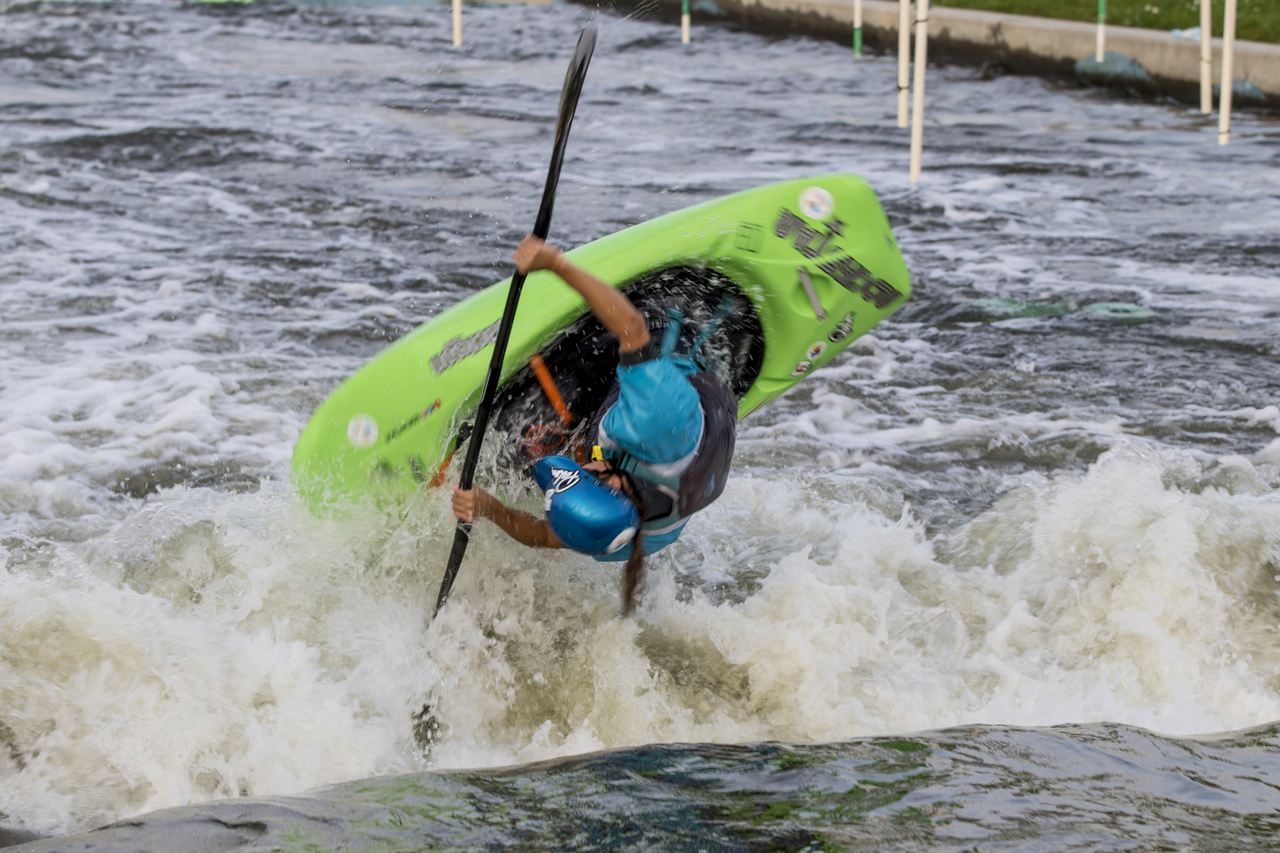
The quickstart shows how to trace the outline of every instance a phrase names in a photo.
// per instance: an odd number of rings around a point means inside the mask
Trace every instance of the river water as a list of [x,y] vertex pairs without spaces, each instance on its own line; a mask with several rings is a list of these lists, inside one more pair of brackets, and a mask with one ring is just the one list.
[[[671,26],[606,15],[565,165],[552,236],[572,246],[673,209],[774,180],[848,169],[879,190],[914,277],[913,302],[834,363],[741,426],[737,470],[724,496],[658,559],[636,619],[617,617],[617,576],[573,555],[528,552],[481,526],[444,615],[427,624],[453,527],[443,492],[424,493],[403,517],[312,518],[290,492],[288,457],[308,414],[333,387],[400,334],[507,272],[511,248],[534,219],[564,67],[588,9],[564,5],[467,8],[464,50],[452,49],[447,6],[291,5],[214,6],[140,2],[0,5],[0,827],[69,834],[157,809],[232,797],[250,798],[161,814],[91,836],[104,849],[209,845],[568,846],[1110,848],[1267,843],[1280,822],[1280,121],[1237,113],[1231,146],[1218,147],[1212,122],[1187,108],[949,66],[930,70],[924,179],[907,186],[907,134],[895,126],[894,58],[853,59],[843,45],[699,27],[686,49]],[[416,745],[410,715],[430,699],[441,730],[429,754]]]

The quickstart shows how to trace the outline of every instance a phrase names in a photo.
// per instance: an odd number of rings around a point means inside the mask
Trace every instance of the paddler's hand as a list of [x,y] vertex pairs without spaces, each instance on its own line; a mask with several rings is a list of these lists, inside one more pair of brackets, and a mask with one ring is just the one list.
[[555,247],[531,234],[524,239],[515,252],[514,260],[518,270],[523,273],[547,269],[555,270],[562,258],[561,252]]
[[474,522],[476,515],[476,489],[463,490],[455,485],[451,499],[453,513],[458,520],[467,523]]
[[490,517],[490,509],[495,499],[481,488],[477,487],[467,490],[455,486],[451,499],[453,511],[457,519],[466,523],[472,523],[475,519]]

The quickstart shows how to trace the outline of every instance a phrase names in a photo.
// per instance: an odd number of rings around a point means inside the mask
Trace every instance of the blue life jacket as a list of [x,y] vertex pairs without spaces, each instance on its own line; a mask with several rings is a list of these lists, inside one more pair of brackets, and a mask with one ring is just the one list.
[[[647,512],[641,526],[646,535],[659,535],[677,530],[695,513],[714,502],[724,490],[735,446],[737,402],[733,395],[717,377],[705,370],[698,358],[699,350],[731,308],[727,301],[706,324],[686,355],[672,356],[683,322],[681,313],[670,308],[659,357],[673,359],[683,370],[698,396],[703,415],[702,433],[693,452],[674,462],[655,464],[637,458],[598,431],[598,439],[604,457],[614,468],[630,475]],[[598,410],[595,429],[620,393],[616,387]]]

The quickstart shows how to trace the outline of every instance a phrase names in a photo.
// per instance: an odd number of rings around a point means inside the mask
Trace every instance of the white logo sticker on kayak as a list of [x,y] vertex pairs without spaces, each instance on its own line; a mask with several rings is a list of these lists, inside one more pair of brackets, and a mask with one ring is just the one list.
[[825,220],[834,212],[834,200],[830,192],[818,186],[812,186],[805,189],[800,195],[798,205],[801,212],[810,219]]
[[812,362],[807,360],[798,362],[791,372],[791,375],[796,376],[801,376],[807,373],[812,366]]
[[826,342],[818,341],[810,345],[806,354],[806,358],[811,361],[816,360],[825,352],[826,346]]
[[367,448],[372,446],[376,443],[379,431],[377,423],[372,417],[366,414],[357,414],[351,418],[348,425],[347,436],[350,443],[357,448]]

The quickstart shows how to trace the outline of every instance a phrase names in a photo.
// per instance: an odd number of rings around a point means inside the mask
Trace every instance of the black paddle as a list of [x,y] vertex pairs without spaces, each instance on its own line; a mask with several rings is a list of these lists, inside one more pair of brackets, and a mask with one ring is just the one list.
[[[587,70],[596,42],[596,27],[589,23],[580,35],[574,55],[569,65],[562,91],[553,150],[539,210],[532,233],[544,241],[548,235],[558,181],[568,137]],[[526,275],[518,271],[513,277],[495,341],[493,353],[459,481],[460,488],[466,490],[471,488],[483,438],[495,399],[515,313]],[[456,526],[454,540],[436,602],[435,613],[439,612],[447,600],[468,545],[471,524],[459,521]]]

